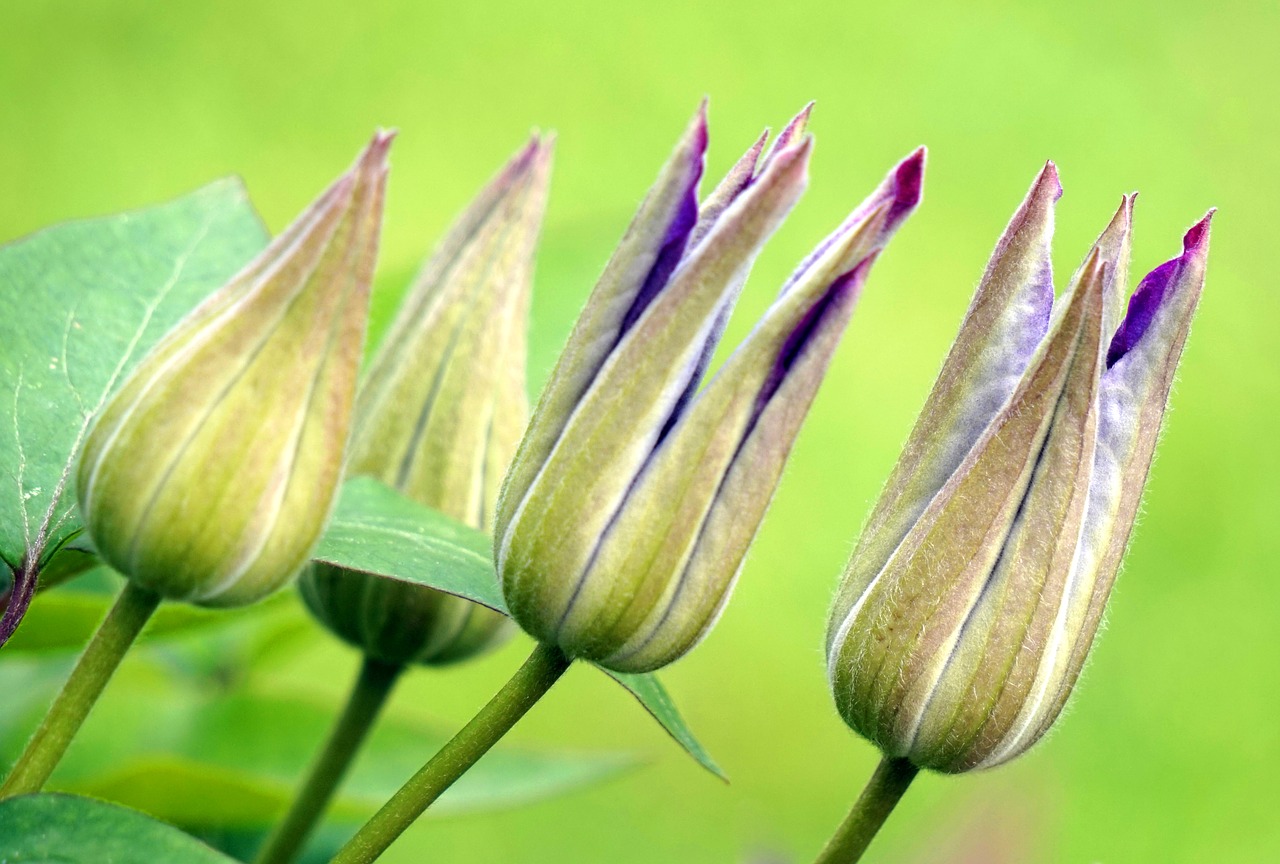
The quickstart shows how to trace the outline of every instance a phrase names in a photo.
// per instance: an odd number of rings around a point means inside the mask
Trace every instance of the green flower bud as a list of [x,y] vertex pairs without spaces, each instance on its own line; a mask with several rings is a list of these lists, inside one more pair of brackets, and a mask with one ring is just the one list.
[[615,671],[642,673],[683,656],[708,632],[721,612],[779,479],[786,458],[848,319],[870,264],[919,200],[924,152],[913,154],[799,269],[749,337],[701,391],[702,377],[752,260],[803,191],[812,141],[803,133],[807,110],[787,128],[762,162],[762,138],[701,205],[697,195],[707,139],[704,113],[697,115],[636,216],[583,311],[541,399],[507,477],[498,511],[495,550],[505,598],[517,622],[534,637]]
[[1142,279],[1120,322],[1129,258],[1132,199],[1129,195],[1055,305],[1049,253],[1054,203],[1062,192],[1052,162],[1041,174],[1000,241],[942,371],[848,565],[828,627],[828,670],[838,709],[847,723],[890,755],[945,773],[991,767],[1021,754],[1041,737],[1059,716],[1089,651],[1135,518],[1176,367],[1203,284],[1209,216],[1187,232],[1183,253]]
[[[358,395],[349,474],[372,475],[417,501],[485,531],[491,530],[499,486],[528,418],[525,372],[527,323],[534,253],[547,194],[553,142],[535,138],[514,158],[457,221],[416,280],[370,368]],[[509,618],[475,603],[419,585],[315,563],[299,582],[308,607],[334,634],[388,664],[442,664],[462,660],[497,644],[511,632]]]
[[341,177],[257,258],[180,322],[140,364],[103,408],[85,442],[78,469],[79,506],[96,549],[113,568],[164,597],[209,606],[233,606],[255,602],[288,582],[307,560],[326,523],[341,475],[361,352],[381,218],[390,134],[378,133],[350,171]]

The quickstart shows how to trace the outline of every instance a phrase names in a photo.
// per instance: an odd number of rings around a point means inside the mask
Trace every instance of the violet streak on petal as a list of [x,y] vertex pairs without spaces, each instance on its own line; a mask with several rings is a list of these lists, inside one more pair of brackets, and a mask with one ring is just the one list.
[[[698,189],[705,165],[704,160],[700,159],[691,175],[680,206],[663,239],[660,250],[654,263],[621,323],[616,341],[620,342],[649,305],[668,283],[672,274],[683,258],[690,236],[699,220]],[[705,122],[699,140],[700,154],[705,154],[708,141]]]
[[880,250],[876,249],[863,259],[851,270],[836,278],[823,295],[800,319],[778,353],[773,368],[760,389],[752,415],[747,425],[743,438],[748,438],[760,416],[783,384],[789,372],[803,355],[813,338],[833,312],[855,301]]
[[1146,332],[1166,297],[1170,286],[1188,258],[1198,253],[1208,237],[1208,228],[1214,211],[1210,211],[1202,220],[1187,231],[1183,239],[1183,254],[1158,266],[1145,277],[1134,292],[1129,302],[1127,313],[1109,347],[1106,364],[1109,369],[1134,347]]

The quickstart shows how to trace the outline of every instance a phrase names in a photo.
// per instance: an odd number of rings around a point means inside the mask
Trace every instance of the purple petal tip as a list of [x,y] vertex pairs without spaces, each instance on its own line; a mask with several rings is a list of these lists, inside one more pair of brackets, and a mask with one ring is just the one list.
[[707,149],[709,141],[709,126],[707,109],[709,104],[705,98],[701,104],[696,116],[695,125],[696,147],[700,155],[703,155]]
[[922,197],[923,183],[927,149],[921,146],[899,164],[893,172],[893,202],[885,222],[886,228],[891,229],[904,219],[919,203]]
[[1183,239],[1184,257],[1199,253],[1206,247],[1209,237],[1211,221],[1216,212],[1216,208],[1211,208],[1203,218],[1189,229],[1185,234]]
[[1170,294],[1170,289],[1179,273],[1190,259],[1202,256],[1207,252],[1210,222],[1216,210],[1210,210],[1206,216],[1190,228],[1183,237],[1183,254],[1158,266],[1144,277],[1130,299],[1126,315],[1110,344],[1107,357],[1107,368],[1111,367],[1136,346],[1150,326],[1158,311]]
[[900,163],[895,172],[896,188],[896,206],[913,207],[918,204],[922,196],[923,179],[927,153],[927,149],[921,146]]

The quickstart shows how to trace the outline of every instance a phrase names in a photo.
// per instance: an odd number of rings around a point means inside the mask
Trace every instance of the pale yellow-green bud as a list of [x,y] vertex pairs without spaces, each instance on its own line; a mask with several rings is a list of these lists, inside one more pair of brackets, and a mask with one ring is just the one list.
[[378,133],[350,171],[342,176],[257,258],[186,317],[143,360],[103,408],[85,442],[78,469],[79,506],[96,550],[114,569],[164,597],[212,606],[251,604],[289,582],[307,560],[326,523],[342,473],[380,228],[390,134]]
[[[500,482],[528,419],[525,372],[527,323],[534,253],[546,199],[552,152],[552,140],[535,138],[515,157],[460,217],[416,280],[360,388],[349,473],[373,476],[413,499],[482,530],[491,530]],[[442,664],[460,661],[496,644],[512,632],[508,618],[475,603],[419,585],[316,563],[299,582],[307,606],[329,629],[364,652],[390,664]]]
[[936,384],[849,562],[830,620],[827,645],[829,674],[838,709],[848,724],[892,756],[944,773],[991,767],[1015,757],[1040,739],[1060,715],[1090,648],[1135,518],[1176,367],[1203,283],[1208,244],[1208,216],[1186,234],[1183,253],[1143,278],[1123,315],[1133,198],[1129,195],[1055,305],[1049,253],[1054,203],[1062,192],[1052,163],[1042,173],[1001,239]]

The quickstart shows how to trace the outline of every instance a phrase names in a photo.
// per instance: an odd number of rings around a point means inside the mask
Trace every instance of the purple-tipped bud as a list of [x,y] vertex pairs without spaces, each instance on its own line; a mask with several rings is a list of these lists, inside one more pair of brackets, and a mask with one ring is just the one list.
[[1030,748],[1057,718],[1088,652],[1133,523],[1177,362],[1203,282],[1208,218],[1188,232],[1184,253],[1143,279],[1122,322],[1116,322],[1128,265],[1133,196],[1127,196],[1054,308],[1049,263],[1052,208],[1061,191],[1053,163],[1047,165],[1001,239],[941,374],[849,564],[830,620],[827,662],[837,705],[846,721],[892,756],[907,758],[918,766],[951,772],[996,765]]
[[[683,196],[699,173],[706,132],[699,116],[665,169],[588,303],[538,408],[504,487],[495,542],[505,598],[519,624],[538,639],[617,671],[650,671],[681,657],[711,628],[728,598],[732,585],[776,486],[784,463],[873,261],[918,196],[922,151],[915,154],[801,267],[750,336],[700,392],[705,367],[755,255],[806,184],[810,140],[803,132],[807,108],[762,161],[759,141],[689,220]],[[681,257],[657,290],[649,290],[653,265],[669,247],[673,229],[695,224]],[[617,313],[643,304],[639,316]]]

